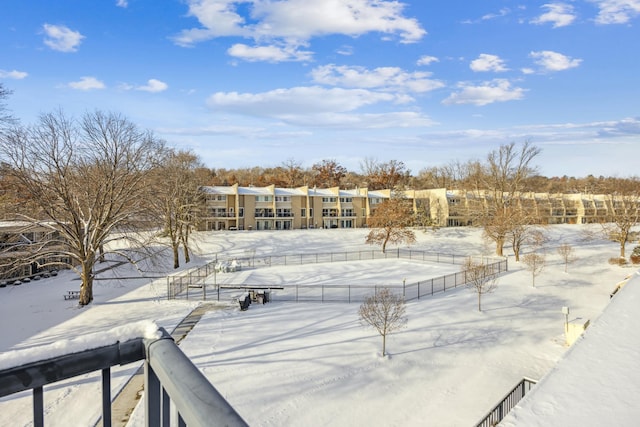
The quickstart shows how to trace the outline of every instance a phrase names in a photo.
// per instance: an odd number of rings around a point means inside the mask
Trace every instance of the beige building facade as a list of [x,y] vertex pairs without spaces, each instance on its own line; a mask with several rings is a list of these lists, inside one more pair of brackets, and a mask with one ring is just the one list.
[[[323,189],[304,187],[295,188],[261,187],[243,187],[235,186],[209,186],[201,188],[205,201],[205,209],[199,226],[200,230],[276,230],[326,228],[363,228],[379,203],[391,197],[391,190],[379,190],[371,191],[364,187],[347,190],[336,187]],[[536,222],[547,224],[579,224],[607,222],[615,211],[638,209],[638,202],[609,195],[530,193],[520,193],[510,197],[507,203],[531,213]],[[489,209],[492,195],[488,192],[472,192],[442,189],[406,190],[402,196],[412,202],[414,211],[430,221],[433,225],[444,227],[473,225],[478,213]]]

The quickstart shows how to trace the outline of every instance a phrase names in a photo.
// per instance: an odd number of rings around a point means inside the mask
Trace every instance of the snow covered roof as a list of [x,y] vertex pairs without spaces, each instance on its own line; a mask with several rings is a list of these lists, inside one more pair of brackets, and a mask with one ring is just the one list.
[[299,189],[291,188],[275,188],[275,194],[281,196],[279,195],[288,196],[306,196],[307,194],[303,191]]
[[272,187],[238,187],[238,194],[241,195],[273,195],[274,191]]
[[340,190],[339,193],[340,197],[355,197],[353,198],[359,197],[363,197],[361,198],[367,197],[367,191],[362,190],[358,189],[352,189],[350,190]]
[[310,188],[309,191],[309,196],[317,196],[332,197],[336,197],[338,196],[335,192],[330,189],[318,188]]
[[611,426],[626,427],[637,426],[640,419],[640,370],[638,366],[640,359],[640,293],[640,272],[636,272],[625,285],[612,299],[601,315],[597,318],[554,368],[537,384],[500,424],[505,427],[562,426],[567,427],[590,426]]
[[200,190],[206,193],[210,194],[231,195],[235,194],[235,187],[231,186],[202,186],[204,187],[200,187]]
[[382,192],[376,191],[369,191],[368,193],[368,197],[371,198],[388,198],[388,195]]

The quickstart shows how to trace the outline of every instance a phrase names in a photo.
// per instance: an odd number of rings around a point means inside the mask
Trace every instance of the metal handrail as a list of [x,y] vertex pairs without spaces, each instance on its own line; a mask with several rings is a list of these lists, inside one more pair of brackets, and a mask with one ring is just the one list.
[[525,377],[508,393],[499,402],[476,426],[479,427],[492,427],[497,425],[517,404],[534,385],[537,384],[538,381]]
[[159,328],[162,336],[158,339],[135,338],[131,340],[38,361],[0,370],[0,397],[28,390],[33,390],[33,423],[35,427],[44,427],[44,399],[43,386],[96,371],[102,371],[102,426],[107,427],[111,426],[111,398],[110,367],[145,360],[145,378],[146,402],[145,413],[147,426],[168,425],[170,418],[170,402],[174,402],[181,425],[205,425],[248,426],[245,422],[182,351],[163,328]]

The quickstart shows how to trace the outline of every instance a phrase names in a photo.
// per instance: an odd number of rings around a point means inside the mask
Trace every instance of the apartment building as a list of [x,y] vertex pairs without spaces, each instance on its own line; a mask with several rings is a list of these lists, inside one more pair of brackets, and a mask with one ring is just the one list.
[[243,187],[235,186],[201,187],[207,206],[199,229],[206,230],[277,230],[319,228],[360,228],[366,226],[366,219],[370,215],[372,207],[390,196],[389,191],[371,192],[366,189],[341,190],[337,187],[322,189],[303,187],[291,189],[271,187]]
[[[371,191],[364,187],[347,190],[336,187],[323,189],[304,187],[295,188],[259,187],[242,187],[235,186],[210,186],[201,188],[206,200],[206,209],[198,229],[205,230],[275,230],[325,228],[362,228],[367,226],[367,221],[379,203],[391,197],[391,190],[381,190]],[[638,201],[610,195],[529,193],[518,193],[508,198],[507,203],[529,212],[536,222],[547,224],[582,224],[609,221],[614,213],[638,211]],[[402,197],[412,201],[414,211],[438,226],[445,227],[474,225],[480,212],[489,212],[492,194],[488,192],[474,192],[442,189],[406,190]]]
[[[24,221],[0,221],[0,284],[8,279],[33,277],[53,269],[58,270],[60,266],[43,268],[41,266],[47,263],[62,261],[69,261],[67,257],[63,255],[47,254],[29,264],[22,263],[26,259],[30,259],[45,242],[59,238],[58,233],[52,233],[51,228],[45,224],[39,225]],[[63,253],[61,248],[60,253]]]

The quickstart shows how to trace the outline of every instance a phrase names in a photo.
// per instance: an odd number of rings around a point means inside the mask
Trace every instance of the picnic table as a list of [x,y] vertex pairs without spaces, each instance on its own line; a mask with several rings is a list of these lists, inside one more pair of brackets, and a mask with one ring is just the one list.
[[70,290],[65,294],[63,296],[65,300],[78,299],[80,298],[80,291],[72,290]]

